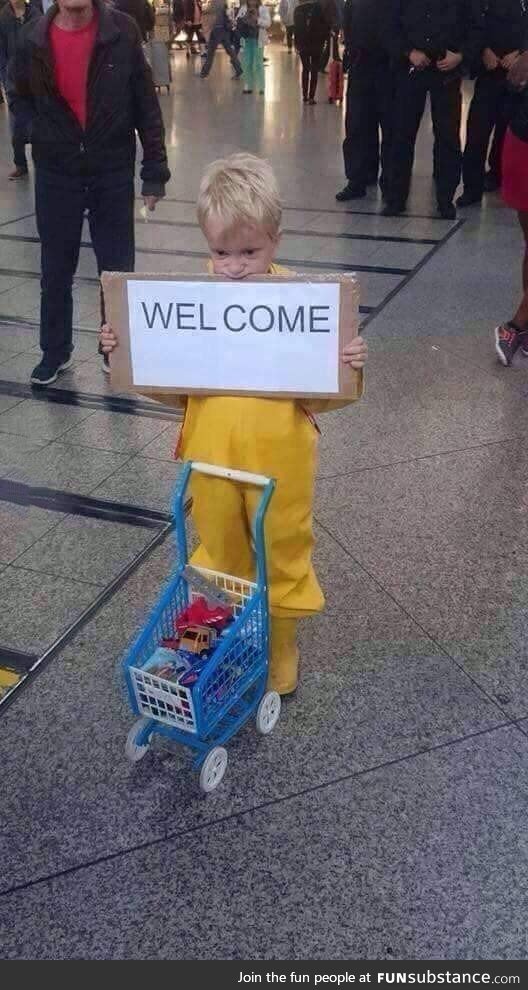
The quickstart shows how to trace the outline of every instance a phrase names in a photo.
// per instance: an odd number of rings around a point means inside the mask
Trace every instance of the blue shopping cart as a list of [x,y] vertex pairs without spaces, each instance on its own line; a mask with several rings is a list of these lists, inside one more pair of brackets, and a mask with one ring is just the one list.
[[[125,753],[132,762],[137,762],[147,753],[153,734],[165,736],[196,751],[195,766],[200,768],[200,787],[205,792],[212,791],[224,777],[228,758],[224,744],[255,714],[257,731],[264,735],[270,733],[279,719],[281,700],[276,692],[266,690],[268,670],[269,636],[268,594],[264,535],[265,516],[274,488],[274,482],[263,476],[195,462],[186,462],[183,467],[175,492],[173,510],[179,559],[178,568],[124,660],[124,671],[132,711],[140,717],[131,728],[126,741]],[[207,569],[188,567],[188,548],[185,521],[185,499],[192,472],[225,479],[236,484],[262,487],[262,494],[253,524],[253,539],[256,561],[255,582]],[[217,640],[213,652],[199,671],[197,680],[190,686],[183,686],[179,681],[158,676],[148,668],[148,663],[163,639],[173,636],[175,619],[201,594],[188,575],[190,571],[206,583],[212,583],[233,611],[234,620]]]

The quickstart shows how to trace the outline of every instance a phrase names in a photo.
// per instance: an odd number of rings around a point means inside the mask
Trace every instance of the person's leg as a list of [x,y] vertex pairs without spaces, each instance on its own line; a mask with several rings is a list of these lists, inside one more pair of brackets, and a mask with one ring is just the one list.
[[301,79],[302,93],[304,102],[308,101],[309,84],[310,74],[309,70],[310,66],[310,57],[308,53],[300,49],[299,53],[302,65]]
[[234,72],[238,78],[243,72],[241,64],[227,34],[224,34],[222,41],[223,46],[230,59]]
[[44,361],[51,366],[58,366],[68,361],[72,350],[72,316],[73,312],[72,285],[78,262],[86,195],[81,179],[72,179],[37,168],[35,179],[35,202],[37,227],[41,243],[41,309],[40,344]]
[[519,306],[512,319],[496,327],[494,333],[496,353],[501,363],[506,367],[511,366],[515,354],[520,347],[524,355],[528,357],[528,211],[519,211],[518,218],[523,234],[525,243],[522,272],[523,288],[523,295]]
[[489,171],[485,178],[485,191],[494,191],[501,188],[502,181],[502,155],[505,136],[517,98],[517,94],[513,94],[508,88],[505,80],[498,93],[497,106],[493,139],[489,155]]
[[522,273],[523,293],[523,298],[512,321],[520,328],[524,330],[528,327],[528,212],[519,212],[518,216],[520,225],[523,232],[525,247],[523,259]]
[[368,151],[365,139],[365,135],[368,130],[368,111],[369,107],[368,84],[368,78],[363,64],[360,63],[351,67],[348,73],[348,81],[346,97],[345,132],[345,138],[343,144],[343,152],[345,171],[348,184],[337,198],[344,200],[354,197],[365,195],[368,178]]
[[243,71],[244,87],[243,92],[247,93],[252,91],[253,87],[253,80],[252,43],[254,43],[254,39],[246,38],[244,42],[242,49],[240,58]]
[[293,47],[293,43],[294,29],[293,25],[291,25],[286,27],[286,36],[288,51],[292,51]]
[[390,185],[390,165],[392,149],[393,129],[394,94],[394,75],[388,60],[384,60],[378,64],[377,70],[373,76],[373,88],[375,93],[377,117],[381,134],[381,147],[380,151],[381,173],[379,181],[382,193],[385,198]]
[[201,77],[206,78],[209,74],[213,64],[215,55],[219,42],[219,37],[217,31],[212,31],[209,37],[206,56],[201,72]]
[[318,80],[318,75],[321,70],[322,51],[312,55],[310,61],[310,73],[309,96],[309,100],[315,102],[315,98],[317,90]]
[[[88,219],[91,237],[99,274],[105,271],[133,272],[135,263],[134,196],[134,183],[133,176],[128,170],[123,172],[108,172],[90,181],[88,193]],[[101,292],[101,323],[105,318],[103,296]]]
[[411,72],[407,66],[398,72],[393,121],[393,132],[394,138],[392,148],[390,174],[390,184],[387,193],[388,200],[387,211],[400,212],[404,210],[409,194],[413,166],[416,137],[423,114],[431,77],[431,70],[415,71]]
[[466,141],[462,167],[464,191],[460,205],[468,205],[472,202],[480,202],[484,189],[485,165],[490,137],[497,117],[499,92],[502,87],[502,80],[497,78],[496,73],[489,72],[482,75],[477,78],[468,116]]
[[431,95],[431,108],[435,141],[437,149],[437,164],[438,172],[436,184],[438,206],[441,212],[451,211],[455,193],[460,180],[461,170],[461,156],[460,133],[462,100],[461,93],[461,82],[459,77],[447,79],[440,72],[436,71],[432,74]]
[[257,41],[254,58],[254,72],[256,83],[256,89],[262,94],[265,92],[265,79],[264,56],[264,50]]

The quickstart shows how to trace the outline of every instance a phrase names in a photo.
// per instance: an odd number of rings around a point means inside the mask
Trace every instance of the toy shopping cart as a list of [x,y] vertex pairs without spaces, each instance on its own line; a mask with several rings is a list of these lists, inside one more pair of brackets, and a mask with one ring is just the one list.
[[[140,717],[131,728],[126,741],[126,756],[135,763],[144,757],[155,732],[196,750],[195,766],[200,768],[200,786],[205,793],[211,791],[222,781],[227,765],[227,753],[223,745],[255,714],[257,731],[267,735],[274,727],[280,715],[280,696],[275,692],[266,692],[268,669],[269,632],[268,597],[264,534],[265,514],[274,490],[274,482],[266,477],[195,462],[186,462],[176,488],[173,508],[180,565],[123,662],[131,708]],[[184,504],[192,472],[226,479],[233,483],[262,488],[262,494],[253,525],[253,539],[256,561],[256,580],[252,582],[222,573],[189,566]],[[180,682],[186,678],[169,679],[149,668],[149,662],[162,641],[174,636],[174,623],[201,595],[204,587],[214,588],[221,600],[227,604],[233,620],[216,640],[212,652],[205,658],[193,685],[184,687]]]

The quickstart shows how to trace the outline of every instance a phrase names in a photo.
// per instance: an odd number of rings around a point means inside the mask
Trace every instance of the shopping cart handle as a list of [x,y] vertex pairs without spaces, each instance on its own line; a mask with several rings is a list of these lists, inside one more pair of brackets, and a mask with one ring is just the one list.
[[227,468],[194,461],[191,464],[191,471],[203,474],[226,479],[232,481],[256,486],[265,488],[270,483],[270,479],[262,475]]

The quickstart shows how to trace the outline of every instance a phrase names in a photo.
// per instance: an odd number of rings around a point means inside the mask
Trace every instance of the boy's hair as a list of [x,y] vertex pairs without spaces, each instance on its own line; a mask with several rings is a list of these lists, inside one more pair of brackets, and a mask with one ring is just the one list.
[[219,219],[223,224],[226,232],[236,229],[241,223],[257,227],[264,227],[271,236],[276,236],[280,229],[282,210],[278,186],[272,167],[267,161],[248,153],[236,153],[226,158],[215,161],[209,165],[203,177],[200,187],[197,205],[197,211],[199,223],[203,231],[209,219]]

